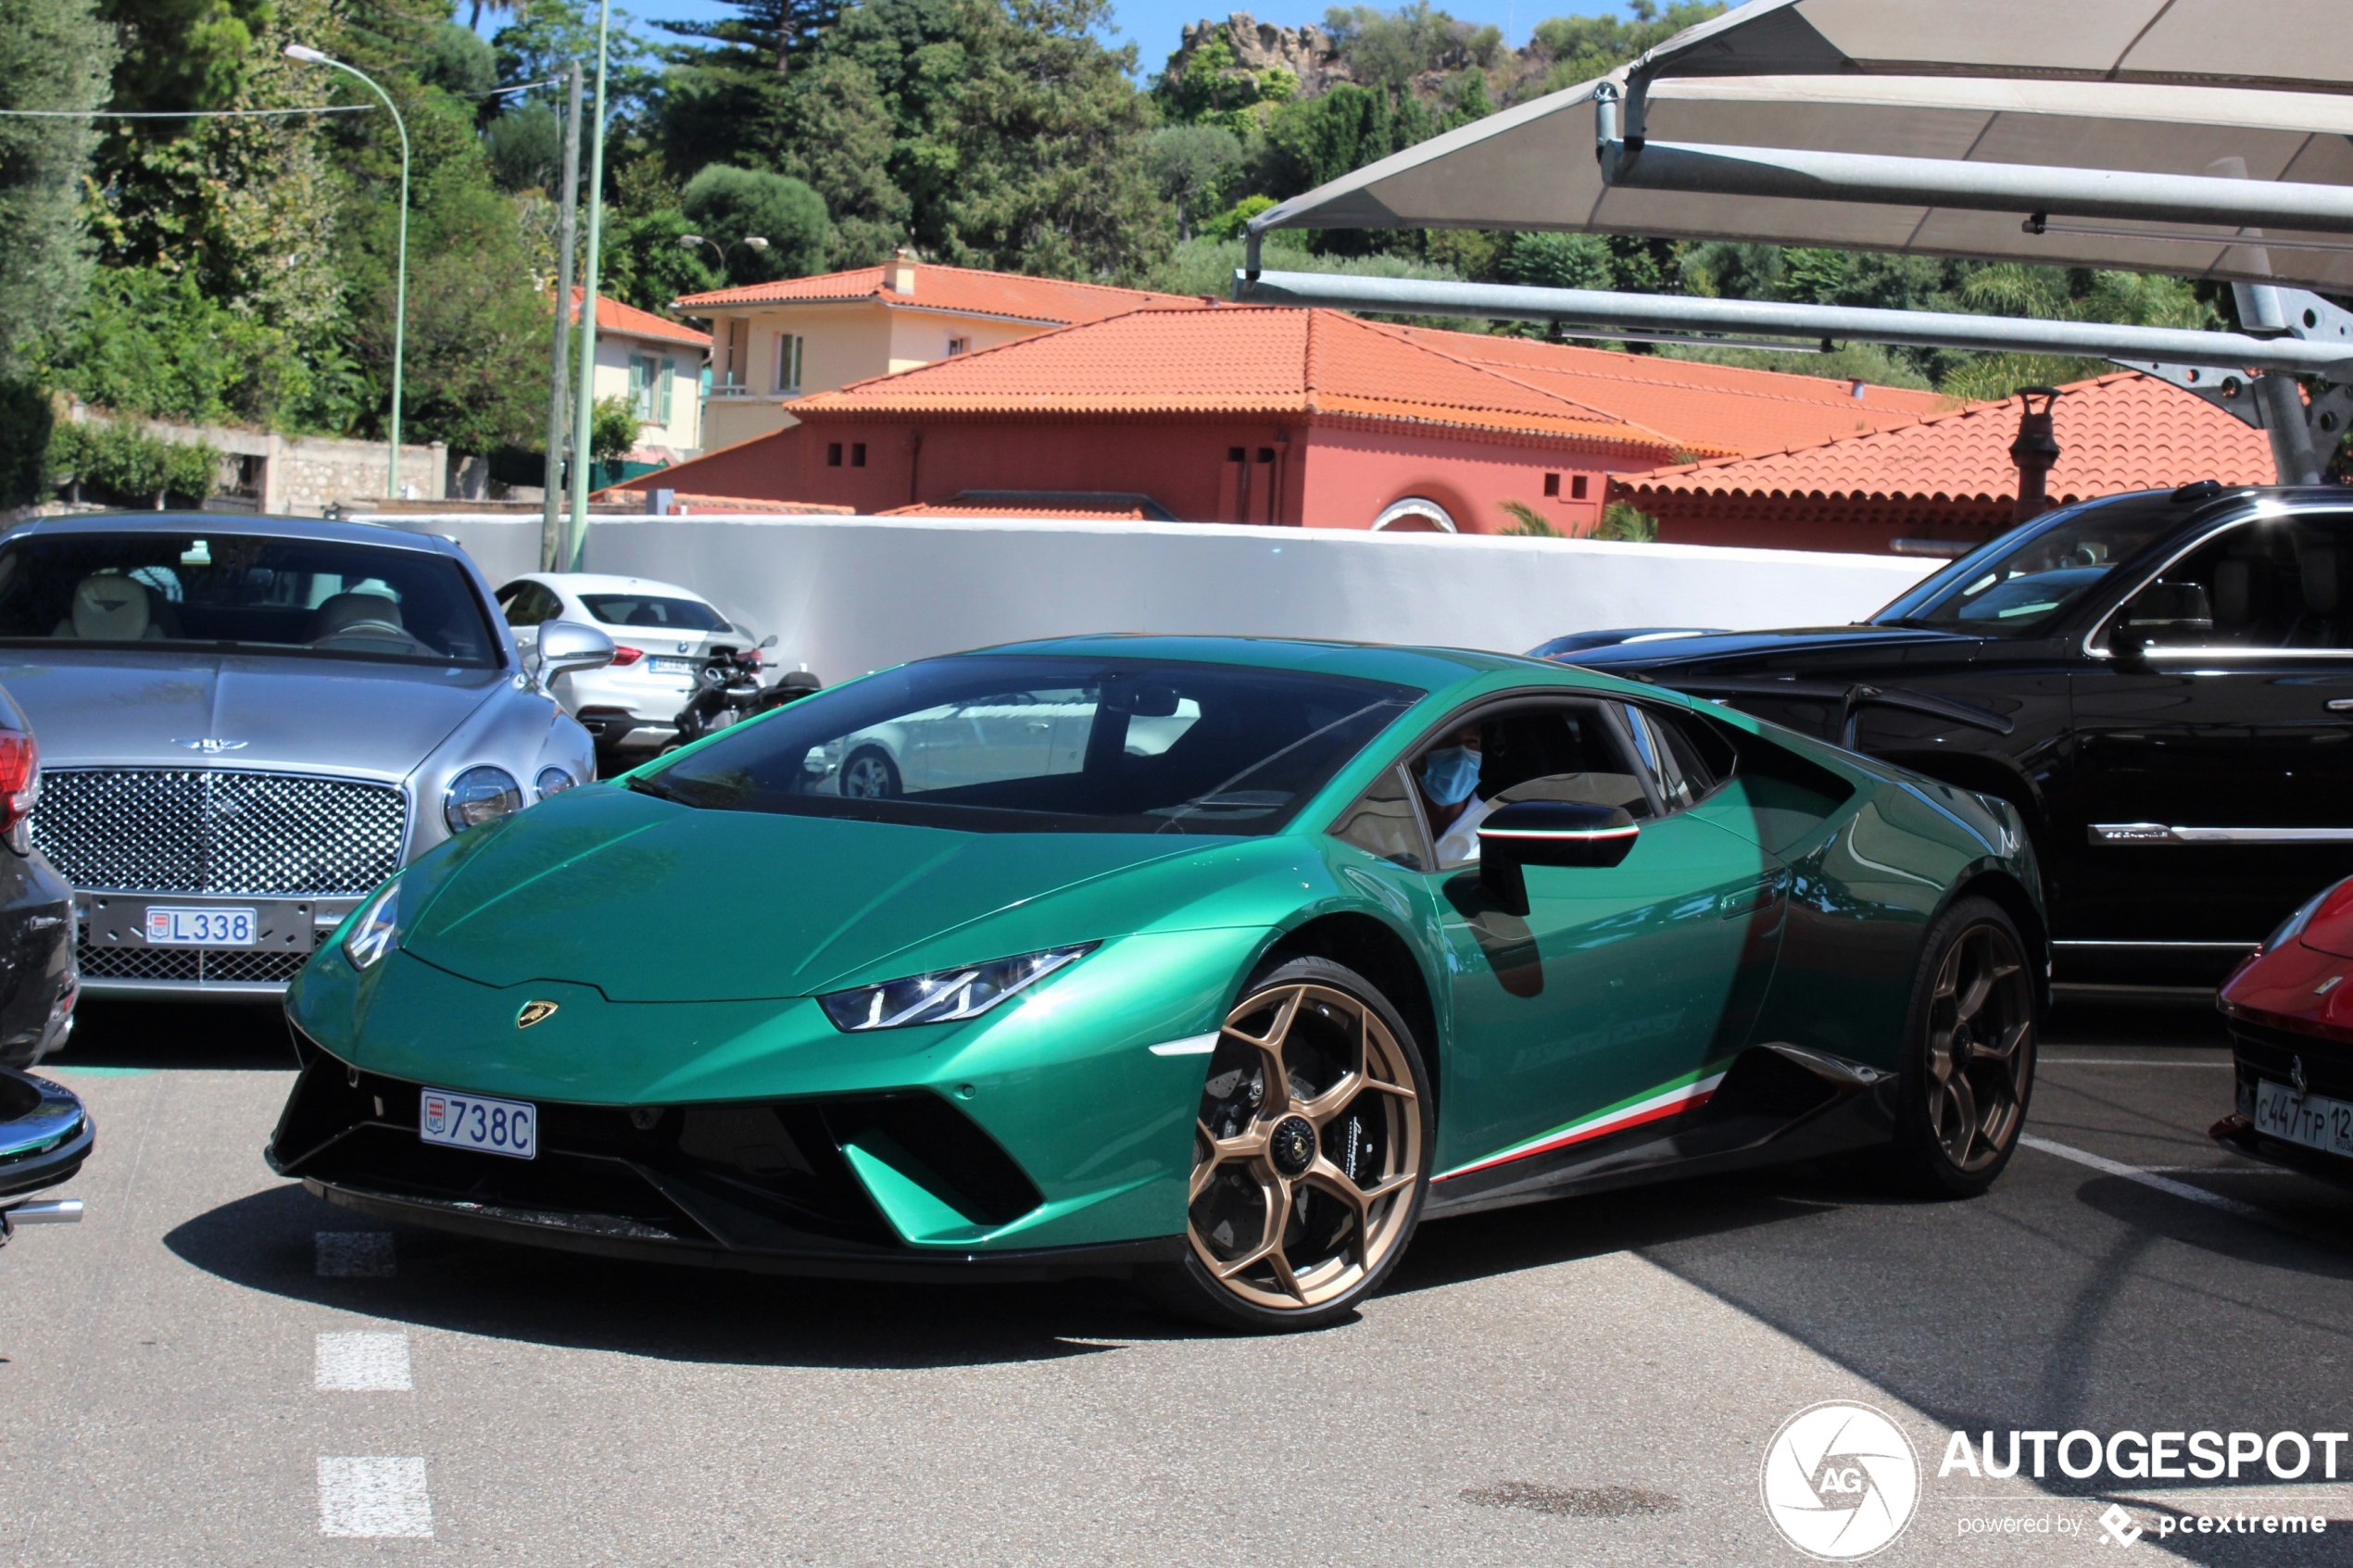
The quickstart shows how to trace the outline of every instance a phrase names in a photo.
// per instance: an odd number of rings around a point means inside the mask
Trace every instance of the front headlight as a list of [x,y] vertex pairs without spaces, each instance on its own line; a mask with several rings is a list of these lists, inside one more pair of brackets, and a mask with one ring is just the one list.
[[381,889],[360,911],[352,923],[343,942],[344,952],[355,969],[364,971],[382,960],[396,943],[397,932],[399,882],[396,879]]
[[823,996],[819,999],[828,1017],[841,1031],[857,1032],[965,1020],[984,1014],[1021,990],[1091,951],[1099,944],[1089,943],[915,976]]
[[503,769],[486,765],[467,769],[453,779],[444,797],[444,820],[453,834],[522,809],[525,803],[520,783]]
[[535,783],[540,798],[544,800],[574,787],[577,782],[568,771],[560,767],[551,766],[541,770],[536,776]]

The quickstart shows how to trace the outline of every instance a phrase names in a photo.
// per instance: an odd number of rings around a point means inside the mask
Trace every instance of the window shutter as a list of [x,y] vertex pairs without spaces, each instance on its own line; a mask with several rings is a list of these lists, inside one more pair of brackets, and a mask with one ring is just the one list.
[[673,397],[674,375],[674,362],[665,355],[661,361],[658,399],[656,406],[656,420],[666,426],[671,422],[673,412]]

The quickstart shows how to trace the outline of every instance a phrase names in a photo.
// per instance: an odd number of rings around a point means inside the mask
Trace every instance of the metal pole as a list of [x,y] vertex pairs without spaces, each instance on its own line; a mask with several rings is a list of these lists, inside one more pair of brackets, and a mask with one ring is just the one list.
[[[2285,485],[2319,483],[2321,475],[2309,435],[2304,401],[2295,382],[2287,374],[2272,373],[2257,378],[2250,386],[2260,410],[2274,458],[2277,483]],[[2276,285],[2236,282],[2232,285],[2241,329],[2259,334],[2285,334],[2290,325]]]
[[387,474],[386,498],[397,498],[403,396],[407,236],[410,165],[410,151],[403,119],[389,94],[367,74],[318,50],[297,44],[289,44],[283,51],[287,56],[307,63],[325,65],[358,78],[378,95],[394,119],[401,144],[401,177],[397,228],[395,339],[390,418],[390,448]]
[[542,571],[557,571],[562,558],[563,527],[563,449],[567,425],[567,353],[572,322],[571,298],[573,287],[583,82],[580,65],[575,61],[569,69],[568,106],[562,146],[562,184],[552,332],[550,395],[543,480],[543,531],[540,554]]
[[570,519],[564,565],[576,571],[584,556],[587,521],[587,503],[594,463],[592,443],[598,277],[601,237],[601,190],[607,106],[608,44],[610,0],[600,0],[593,131],[588,180],[588,211],[583,260],[578,376],[574,406]]
[[1995,352],[2021,351],[2062,356],[2260,369],[2353,382],[2353,343],[2240,333],[1887,309],[1379,278],[1266,271],[1254,280],[1237,271],[1232,293],[1237,302],[1318,306],[1403,315],[1428,315],[1531,321],[1663,332],[1787,337],[1799,348],[1834,340]]
[[1612,135],[1616,106],[1597,107],[1598,154],[1604,184],[1643,190],[1995,211],[2169,223],[2191,222],[2353,233],[2353,188],[2339,185],[1815,151],[1785,148],[1639,142]]

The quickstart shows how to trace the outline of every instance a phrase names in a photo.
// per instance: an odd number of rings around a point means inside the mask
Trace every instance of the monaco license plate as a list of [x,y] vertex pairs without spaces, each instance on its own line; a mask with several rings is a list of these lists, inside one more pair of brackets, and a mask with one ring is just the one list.
[[655,658],[648,660],[649,671],[653,673],[681,675],[692,675],[698,665],[694,659],[680,658]]
[[424,1142],[527,1160],[535,1158],[536,1111],[534,1104],[425,1088],[420,1092],[420,1134]]
[[258,944],[257,911],[251,908],[210,908],[148,906],[145,915],[145,942],[152,947],[251,947]]
[[2289,1085],[2268,1080],[2259,1080],[2254,1123],[2261,1134],[2353,1160],[2353,1104],[2317,1095],[2297,1095]]

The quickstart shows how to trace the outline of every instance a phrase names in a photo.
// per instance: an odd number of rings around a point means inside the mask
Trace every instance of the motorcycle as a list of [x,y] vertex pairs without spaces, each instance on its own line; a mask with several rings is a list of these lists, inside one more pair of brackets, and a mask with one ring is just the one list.
[[82,1217],[82,1203],[76,1199],[38,1199],[32,1195],[71,1179],[90,1155],[94,1136],[92,1122],[76,1096],[55,1082],[6,1068],[0,1068],[0,1246],[5,1246],[19,1225],[74,1223]]
[[786,673],[774,686],[761,686],[762,652],[778,641],[773,633],[753,649],[744,650],[723,646],[712,649],[697,674],[697,687],[674,720],[678,735],[670,749],[694,742],[748,717],[764,713],[820,688],[818,678],[805,669]]

